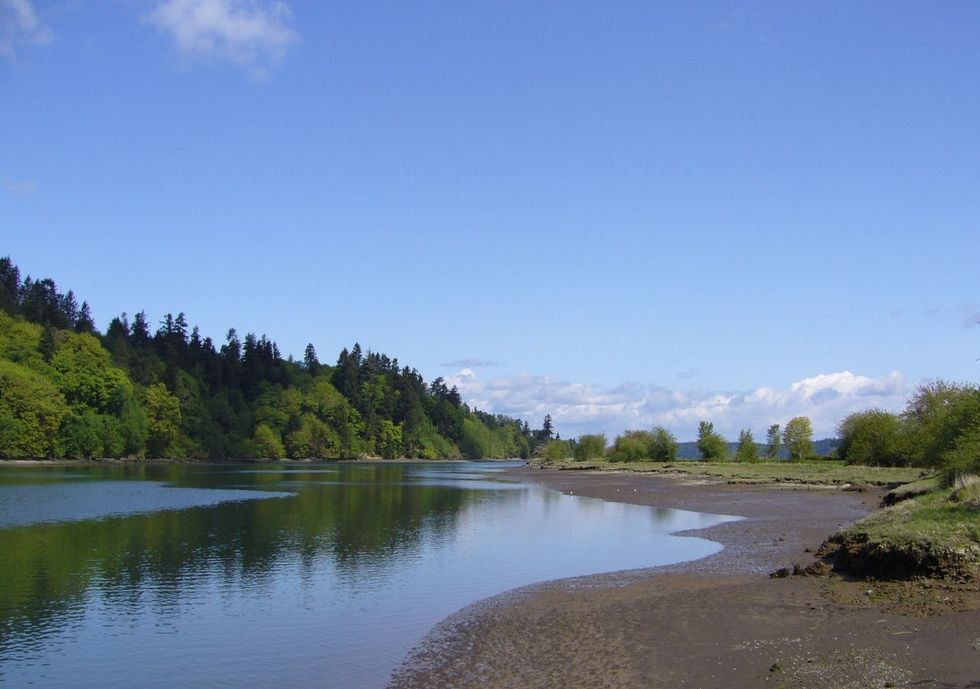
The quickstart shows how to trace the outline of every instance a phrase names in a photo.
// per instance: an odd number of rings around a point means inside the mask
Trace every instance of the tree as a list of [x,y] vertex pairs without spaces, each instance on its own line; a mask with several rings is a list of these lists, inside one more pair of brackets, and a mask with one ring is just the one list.
[[179,401],[166,388],[163,384],[159,383],[147,387],[144,391],[143,405],[146,411],[148,422],[148,449],[153,457],[164,457],[169,455],[172,445],[177,438],[180,430],[181,416]]
[[610,461],[632,462],[652,457],[654,439],[652,433],[645,431],[626,431],[625,433],[617,437],[609,454]]
[[758,449],[750,429],[745,429],[740,432],[738,446],[735,458],[737,462],[754,462],[758,460]]
[[320,363],[317,357],[316,351],[312,343],[308,343],[305,349],[304,356],[304,365],[307,370],[312,376],[316,376],[319,371]]
[[253,435],[253,440],[258,458],[281,459],[285,457],[285,448],[277,432],[268,425],[263,423],[257,426]]
[[489,429],[481,422],[476,418],[466,418],[463,423],[463,430],[462,437],[460,441],[460,449],[463,455],[469,459],[480,459],[488,457],[491,451],[491,435]]
[[574,459],[579,460],[583,460],[596,459],[604,457],[606,448],[606,436],[603,434],[585,434],[580,437],[574,448]]
[[903,451],[901,422],[897,415],[878,409],[872,409],[848,415],[839,425],[838,432],[841,441],[838,451],[840,458],[850,464],[858,464],[870,466],[894,466],[907,463]]
[[719,461],[725,459],[728,453],[728,447],[724,438],[714,431],[713,423],[704,421],[700,421],[699,427],[697,445],[704,461]]
[[572,458],[573,452],[570,444],[566,441],[556,439],[549,442],[545,445],[541,452],[542,458],[552,461],[557,461]]
[[909,402],[903,416],[903,436],[912,460],[917,464],[943,469],[947,481],[952,482],[962,474],[975,472],[980,473],[980,454],[976,454],[980,447],[980,387],[973,385],[959,385],[940,380],[919,387]]
[[781,430],[779,424],[772,424],[767,431],[766,457],[769,459],[776,459],[779,457],[781,446]]
[[113,366],[109,353],[93,335],[69,333],[58,338],[63,338],[51,359],[51,365],[54,372],[53,378],[71,405],[82,404],[100,412],[117,411],[122,400],[133,385],[123,371]]
[[10,314],[15,314],[19,312],[20,298],[20,289],[21,285],[20,272],[17,266],[13,264],[9,257],[0,258],[0,309]]
[[62,421],[69,412],[62,395],[52,383],[39,373],[12,362],[0,359],[0,458],[46,458],[56,456],[58,431]]
[[553,427],[552,418],[550,414],[546,414],[543,421],[542,430],[542,436],[546,439],[550,440],[553,436]]
[[791,458],[797,461],[801,461],[813,455],[812,434],[812,426],[808,417],[800,416],[792,419],[787,423],[783,433],[783,441],[789,451]]
[[651,447],[651,458],[660,462],[670,462],[676,459],[678,444],[674,435],[661,426],[656,426],[653,431],[653,435]]
[[95,325],[90,312],[90,308],[87,301],[83,301],[80,308],[78,316],[75,323],[75,330],[79,333],[93,333],[95,330]]

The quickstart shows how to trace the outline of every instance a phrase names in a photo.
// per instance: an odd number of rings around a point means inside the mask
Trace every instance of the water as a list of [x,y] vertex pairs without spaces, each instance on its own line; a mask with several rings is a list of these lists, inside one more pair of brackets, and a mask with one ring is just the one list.
[[720,546],[704,539],[669,536],[670,531],[714,525],[728,518],[683,511],[626,505],[566,495],[500,478],[501,463],[418,464],[253,465],[150,465],[86,467],[3,468],[0,472],[0,686],[23,687],[163,688],[178,687],[264,687],[368,689],[383,687],[391,672],[432,626],[464,605],[518,586],[548,579],[672,563],[713,554]]

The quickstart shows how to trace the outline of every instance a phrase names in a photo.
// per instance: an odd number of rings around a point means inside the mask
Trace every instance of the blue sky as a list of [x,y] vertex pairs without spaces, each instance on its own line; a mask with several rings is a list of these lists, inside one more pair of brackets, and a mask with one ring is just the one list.
[[566,434],[664,425],[690,439],[702,417],[731,435],[806,412],[824,435],[849,411],[874,405],[897,408],[920,381],[939,377],[976,381],[980,367],[980,125],[980,5],[975,3],[319,2],[244,0],[0,0],[0,250],[33,275],[49,275],[90,302],[101,327],[118,312],[145,309],[152,319],[181,310],[216,339],[230,326],[269,335],[296,356],[310,340],[326,361],[355,340],[419,368],[427,378],[450,377],[478,407],[539,419],[550,411]]

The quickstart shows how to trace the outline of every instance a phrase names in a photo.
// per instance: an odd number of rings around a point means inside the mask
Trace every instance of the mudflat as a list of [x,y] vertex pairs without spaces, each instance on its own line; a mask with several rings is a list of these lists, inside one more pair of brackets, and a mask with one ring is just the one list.
[[836,575],[769,577],[778,568],[814,563],[813,553],[827,536],[875,509],[882,493],[779,485],[732,485],[653,475],[524,469],[512,471],[513,477],[565,492],[623,502],[742,516],[741,520],[686,534],[706,537],[724,544],[724,550],[708,558],[672,566],[553,581],[522,588],[470,606],[444,621],[416,648],[390,682],[389,689],[484,688],[720,688],[759,687],[859,689],[874,687],[980,687],[980,591],[975,583],[934,580],[878,582]]

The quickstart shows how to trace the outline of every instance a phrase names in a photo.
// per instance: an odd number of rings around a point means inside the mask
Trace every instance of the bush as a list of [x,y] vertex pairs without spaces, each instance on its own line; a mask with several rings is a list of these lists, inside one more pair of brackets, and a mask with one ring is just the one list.
[[627,431],[622,435],[617,437],[609,454],[610,461],[620,462],[631,462],[652,457],[653,451],[654,438],[652,434],[646,431]]
[[655,461],[666,462],[675,461],[678,448],[678,444],[674,435],[661,426],[654,427],[651,448],[651,456]]
[[581,461],[583,460],[604,458],[606,450],[606,436],[603,434],[586,434],[579,438],[574,450],[574,459]]
[[553,461],[568,459],[573,456],[572,449],[570,443],[564,440],[552,440],[545,445],[541,452],[542,458]]

